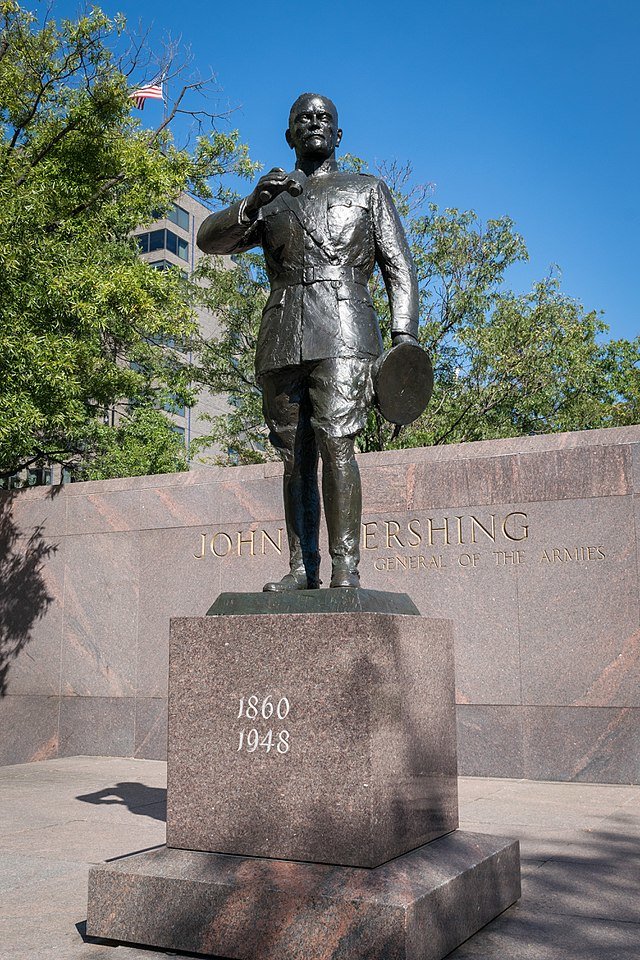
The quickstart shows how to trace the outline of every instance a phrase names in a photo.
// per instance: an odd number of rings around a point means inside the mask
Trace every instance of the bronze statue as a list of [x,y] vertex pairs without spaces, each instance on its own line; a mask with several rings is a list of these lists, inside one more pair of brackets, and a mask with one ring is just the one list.
[[271,439],[284,463],[284,506],[290,553],[290,571],[280,581],[268,583],[263,589],[278,591],[318,588],[320,584],[318,454],[322,459],[322,494],[332,566],[331,587],[359,587],[359,543],[361,519],[361,482],[353,447],[373,401],[372,366],[383,350],[380,329],[367,286],[376,262],[380,267],[390,301],[393,344],[418,342],[418,293],[415,269],[404,232],[388,188],[378,177],[338,171],[334,153],[342,138],[336,107],[327,97],[305,92],[293,104],[285,137],[296,156],[296,168],[291,174],[277,167],[262,177],[248,198],[206,218],[198,233],[197,244],[207,254],[234,254],[262,245],[272,291],[263,313],[256,354],[256,374],[263,391],[263,408]]

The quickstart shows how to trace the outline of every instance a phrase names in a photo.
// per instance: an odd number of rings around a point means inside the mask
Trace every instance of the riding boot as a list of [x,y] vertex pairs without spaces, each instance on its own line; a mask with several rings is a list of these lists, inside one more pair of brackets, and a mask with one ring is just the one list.
[[283,496],[290,560],[290,571],[279,581],[269,582],[263,587],[264,591],[280,592],[307,589],[318,589],[321,583],[319,575],[320,569],[319,534],[320,506],[317,477],[317,452],[314,444],[310,456],[294,458],[293,452],[284,454]]
[[321,443],[323,462],[322,490],[332,567],[331,587],[357,588],[361,584],[358,568],[360,557],[359,544],[362,501],[360,475],[355,457],[353,437],[338,438],[324,437]]

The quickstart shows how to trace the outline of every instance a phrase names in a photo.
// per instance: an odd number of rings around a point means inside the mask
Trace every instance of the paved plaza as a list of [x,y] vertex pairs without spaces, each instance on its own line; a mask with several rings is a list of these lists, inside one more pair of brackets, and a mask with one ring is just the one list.
[[[461,828],[515,837],[521,840],[523,899],[448,956],[455,960],[640,960],[640,786],[537,782],[521,780],[462,778],[460,782]],[[88,865],[161,845],[165,836],[165,762],[93,757],[73,757],[0,768],[0,959],[9,960],[155,960],[176,954],[84,940]]]

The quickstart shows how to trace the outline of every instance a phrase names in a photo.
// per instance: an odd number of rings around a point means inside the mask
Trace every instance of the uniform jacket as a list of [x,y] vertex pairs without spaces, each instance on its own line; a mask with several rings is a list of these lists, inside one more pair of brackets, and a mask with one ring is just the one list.
[[376,358],[383,351],[380,330],[367,285],[377,262],[380,267],[390,301],[393,332],[406,332],[418,336],[418,293],[415,269],[404,232],[387,186],[374,176],[340,172],[333,162],[306,179],[302,195],[297,199],[284,192],[262,208],[255,222],[243,224],[241,203],[209,216],[198,231],[198,246],[209,254],[236,254],[262,245],[272,290],[263,313],[256,354],[256,372],[259,376],[268,371],[309,361],[340,357]]

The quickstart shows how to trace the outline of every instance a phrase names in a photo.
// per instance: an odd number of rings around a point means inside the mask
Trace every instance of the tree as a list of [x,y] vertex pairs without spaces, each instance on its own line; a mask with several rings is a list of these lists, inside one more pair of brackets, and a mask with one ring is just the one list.
[[197,274],[199,280],[201,301],[206,308],[215,312],[221,331],[220,336],[207,340],[200,339],[197,346],[200,378],[212,391],[226,396],[230,411],[222,415],[206,417],[211,427],[210,433],[196,442],[200,450],[215,443],[223,452],[214,459],[221,464],[253,463],[276,458],[267,440],[267,432],[262,412],[262,395],[255,378],[254,357],[262,310],[267,302],[269,286],[262,255],[246,254],[236,258],[235,269],[229,270],[218,257],[206,257],[201,260]]
[[[226,196],[222,178],[228,172],[251,177],[255,169],[237,132],[223,133],[215,129],[216,115],[207,109],[187,109],[190,97],[206,92],[207,81],[186,82],[161,124],[154,130],[145,129],[132,114],[132,79],[147,68],[148,54],[142,43],[128,40],[122,18],[109,19],[98,7],[77,20],[39,21],[11,0],[0,0],[0,242],[0,477],[48,460],[78,467],[91,476],[90,461],[106,447],[101,425],[106,409],[161,405],[174,395],[189,401],[193,395],[191,370],[180,352],[163,348],[167,338],[187,340],[196,334],[193,285],[182,280],[177,271],[156,271],[141,261],[130,235],[133,228],[156,219],[186,189],[203,199]],[[172,141],[172,122],[186,113],[201,129],[193,150],[181,149]],[[150,418],[134,412],[128,435],[132,444],[135,430]],[[162,468],[180,468],[185,458],[162,458]],[[170,60],[159,65],[166,71],[173,70]],[[148,470],[161,466],[151,458]],[[114,51],[130,43],[119,57]]]
[[[433,399],[423,417],[402,431],[389,426],[374,409],[358,442],[362,451],[437,444],[628,424],[640,420],[640,339],[605,341],[608,327],[602,317],[562,291],[558,276],[553,274],[536,283],[528,294],[516,295],[505,286],[505,275],[510,265],[527,259],[526,244],[507,216],[481,223],[474,211],[443,210],[428,201],[428,189],[411,186],[411,168],[390,165],[379,171],[392,188],[416,261],[420,293],[420,339],[432,358],[435,376]],[[252,365],[261,311],[269,288],[261,257],[251,254],[238,259],[237,269],[229,273],[216,260],[203,261],[202,273],[211,284],[209,295],[216,304],[222,324],[221,336],[202,346],[202,376],[213,389],[228,393],[233,411],[213,421],[212,437],[228,451],[218,456],[218,462],[251,462],[273,455],[267,443]],[[381,278],[376,271],[370,286],[386,345],[390,345],[388,303]],[[363,170],[362,161],[348,156],[343,162],[351,169]]]
[[84,480],[94,480],[176,472],[189,469],[183,440],[160,410],[150,407],[134,408],[131,414],[124,417],[114,426],[93,422],[92,449],[96,454],[77,468],[78,478]]

